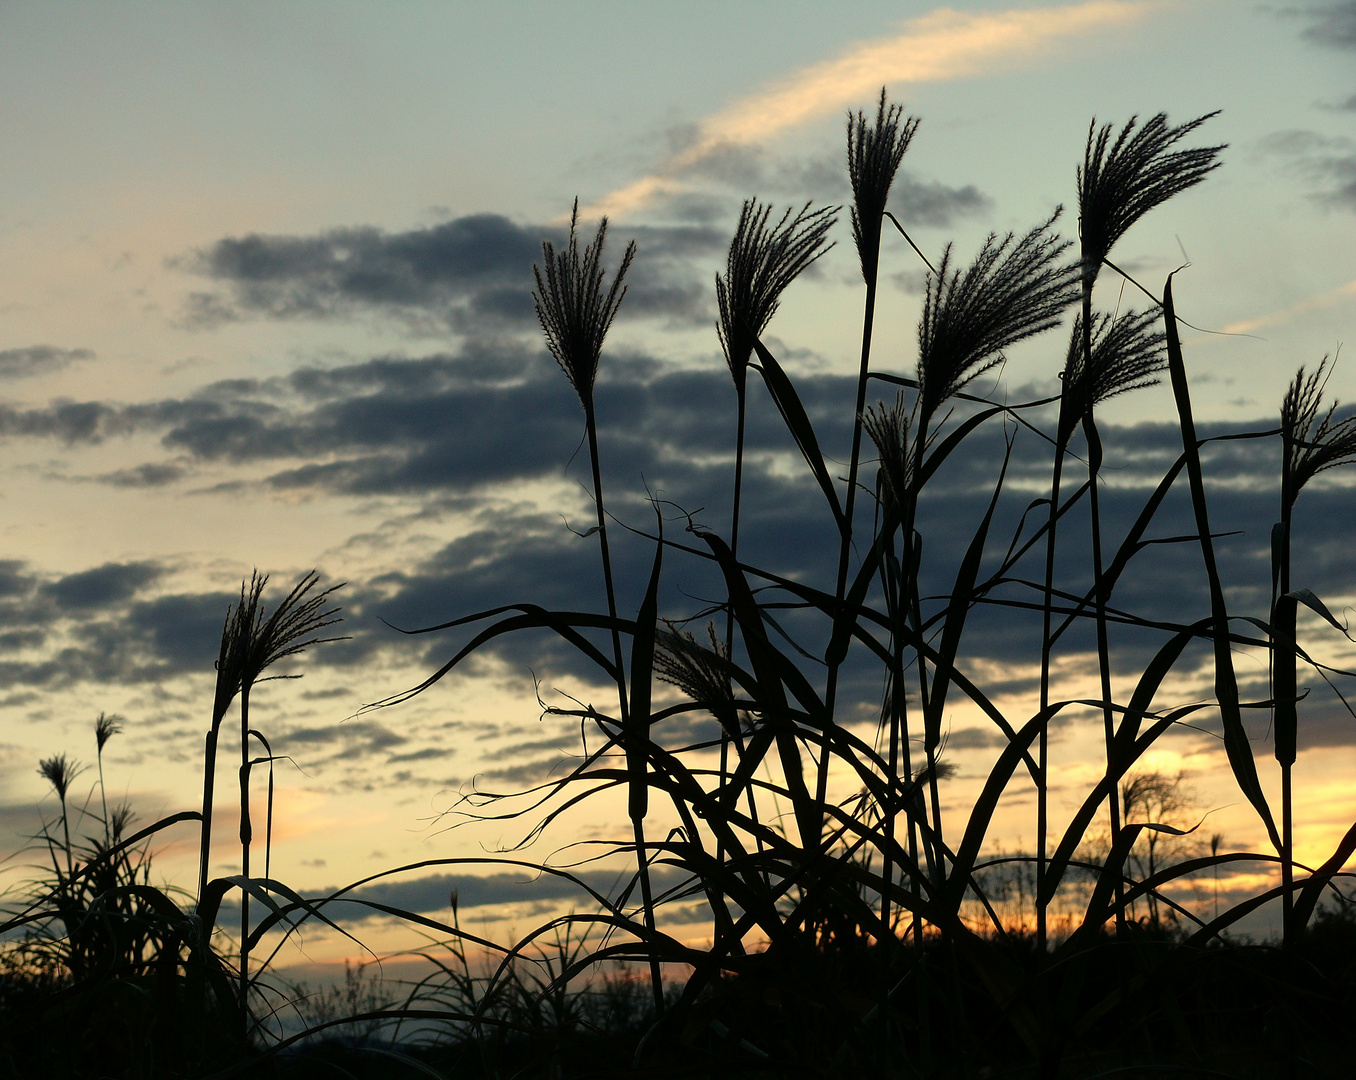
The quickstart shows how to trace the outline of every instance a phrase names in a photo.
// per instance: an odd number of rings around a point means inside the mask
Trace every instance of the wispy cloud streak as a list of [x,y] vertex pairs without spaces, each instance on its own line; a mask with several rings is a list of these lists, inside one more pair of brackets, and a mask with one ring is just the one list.
[[692,144],[667,159],[657,170],[603,197],[583,211],[586,217],[626,215],[655,200],[683,189],[683,175],[723,150],[758,143],[825,114],[842,110],[873,97],[882,85],[915,84],[961,78],[992,69],[997,64],[1027,60],[1060,41],[1134,22],[1163,5],[1163,0],[1088,0],[1074,5],[989,13],[962,13],[943,7],[907,23],[902,34],[860,42],[838,57],[809,67],[705,120]]
[[1340,303],[1356,300],[1356,280],[1352,280],[1338,287],[1305,299],[1287,307],[1250,319],[1239,321],[1226,326],[1221,332],[1231,334],[1246,334],[1260,329],[1284,324],[1311,312],[1324,309]]

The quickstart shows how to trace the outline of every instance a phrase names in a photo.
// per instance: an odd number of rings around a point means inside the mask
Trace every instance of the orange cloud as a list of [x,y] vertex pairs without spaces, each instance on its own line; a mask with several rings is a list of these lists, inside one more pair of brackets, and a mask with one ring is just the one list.
[[1286,308],[1271,312],[1258,317],[1233,323],[1223,329],[1222,333],[1237,334],[1247,334],[1259,329],[1284,324],[1312,311],[1324,309],[1345,301],[1356,299],[1356,279],[1336,288],[1305,299]]
[[587,216],[622,216],[682,187],[681,174],[724,148],[754,144],[819,117],[873,100],[882,85],[935,82],[991,71],[997,64],[1027,61],[1058,41],[1132,22],[1161,6],[1164,0],[1090,0],[1074,5],[1018,11],[965,14],[944,7],[907,23],[901,35],[862,42],[838,57],[806,68],[705,120],[692,144],[664,162],[658,170],[606,195],[586,209]]

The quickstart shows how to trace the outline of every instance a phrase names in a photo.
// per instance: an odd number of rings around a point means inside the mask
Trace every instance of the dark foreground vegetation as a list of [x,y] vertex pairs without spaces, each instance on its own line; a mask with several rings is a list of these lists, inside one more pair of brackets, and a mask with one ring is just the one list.
[[[41,763],[61,806],[36,839],[48,863],[10,906],[0,978],[0,1077],[30,1077],[710,1075],[936,1077],[1351,1076],[1347,1021],[1356,1005],[1356,920],[1342,890],[1356,826],[1317,868],[1295,862],[1293,769],[1309,677],[1344,678],[1305,637],[1346,634],[1314,589],[1292,582],[1290,535],[1301,492],[1317,474],[1356,459],[1356,423],[1324,400],[1325,363],[1297,373],[1270,429],[1198,438],[1170,277],[1155,291],[1112,263],[1113,247],[1138,219],[1215,170],[1222,147],[1189,145],[1206,118],[1093,127],[1077,175],[1078,245],[1058,235],[1059,213],[1020,236],[990,237],[968,265],[947,249],[930,262],[886,207],[891,184],[918,125],[882,97],[876,110],[849,118],[850,223],[866,293],[847,476],[832,475],[808,411],[763,336],[785,288],[823,253],[838,211],[745,205],[717,290],[718,330],[737,400],[731,520],[713,526],[656,499],[652,521],[623,524],[606,513],[593,395],[604,338],[623,297],[633,246],[606,282],[603,223],[591,242],[546,243],[534,293],[546,341],[584,408],[605,611],[554,611],[520,600],[414,632],[462,635],[443,668],[381,709],[425,692],[503,634],[545,633],[594,669],[593,703],[545,710],[588,736],[573,770],[527,793],[469,795],[467,814],[523,820],[531,837],[616,794],[626,801],[625,835],[590,852],[624,877],[615,895],[591,890],[581,870],[541,867],[578,885],[578,905],[512,945],[483,940],[452,922],[366,903],[431,935],[429,977],[411,984],[369,984],[354,970],[343,988],[312,993],[277,983],[268,966],[279,941],[304,922],[333,926],[339,896],[302,897],[269,874],[272,801],[252,802],[251,773],[271,770],[275,752],[250,716],[251,691],[275,663],[325,641],[339,611],[309,575],[267,615],[261,578],[248,582],[226,619],[207,734],[202,806],[134,831],[125,809],[68,801],[76,768],[63,754]],[[1211,526],[1204,457],[1231,439],[1266,439],[1277,445],[1279,494],[1266,610],[1230,613]],[[819,575],[754,565],[740,554],[746,415],[775,408],[826,523]],[[1127,530],[1104,521],[1100,405],[1165,377],[1182,430],[1180,452]],[[1144,756],[1188,722],[1219,739],[1241,801],[1252,807],[1264,851],[1194,841],[1175,780],[1145,768]],[[870,348],[884,239],[927,268],[916,371],[906,375],[873,369]],[[1012,405],[967,393],[1016,344],[1068,320],[1059,396]],[[218,739],[233,708],[239,713],[241,874],[211,879],[208,865]],[[1100,773],[1066,826],[1051,823],[1050,731],[1066,721],[1095,726],[1103,751]],[[1002,736],[978,799],[947,811],[947,717],[964,706]],[[1019,716],[986,689],[973,633],[988,621],[1027,633],[1034,689]],[[930,543],[923,526],[939,481],[965,463],[993,479],[964,543]],[[153,884],[148,847],[161,830],[188,820],[200,827],[200,873],[192,894]],[[1130,610],[1124,586],[1164,552],[1189,552],[1194,584],[1164,575],[1172,617]],[[1005,487],[1017,439],[1045,447],[1051,470],[1043,497]],[[1280,800],[1268,801],[1243,710],[1268,716]],[[990,839],[996,815],[1030,812],[1034,853],[1004,855]],[[618,583],[612,553],[619,539],[647,545],[648,577]],[[1234,669],[1236,650],[1266,656],[1270,682],[1259,699]],[[1254,945],[1240,928],[1265,909],[1280,912],[1278,940]],[[1245,867],[1265,884],[1220,906],[1219,879]],[[1055,662],[1074,653],[1095,658],[1091,685],[1071,687]],[[990,428],[1004,433],[996,460],[966,461],[980,452]],[[678,596],[718,596],[704,610],[671,610]],[[118,724],[102,716],[96,731],[98,758]],[[1002,805],[1010,790],[1034,792],[1030,809]],[[227,897],[240,914],[229,932],[221,915]],[[1213,904],[1192,892],[1214,879]],[[1118,276],[1103,305],[1098,282]]]

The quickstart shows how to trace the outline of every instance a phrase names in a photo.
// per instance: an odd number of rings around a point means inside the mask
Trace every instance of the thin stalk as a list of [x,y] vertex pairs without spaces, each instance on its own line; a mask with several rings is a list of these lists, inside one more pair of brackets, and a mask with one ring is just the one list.
[[[737,402],[736,458],[735,465],[730,548],[733,559],[737,564],[742,493],[742,481],[747,409],[746,367],[735,378]],[[722,724],[721,729],[719,772],[719,784],[722,789],[732,778],[729,765],[730,746],[733,740],[738,755],[742,756],[744,747],[742,735],[738,731],[732,732]],[[750,785],[746,793],[749,816],[754,828],[758,850],[763,851],[763,837],[758,829],[759,819],[754,787]],[[725,643],[727,650],[733,651],[734,633],[734,607],[731,603],[727,611]],[[715,861],[723,866],[725,840],[723,832],[717,832]],[[721,895],[720,885],[716,882],[714,889],[717,896]]]
[[[862,418],[865,402],[877,290],[878,260],[864,266],[866,285],[858,383],[855,404],[852,443],[844,513],[840,531],[840,550],[835,592],[835,621],[849,617],[840,609],[846,593],[852,542],[852,529],[862,435]],[[826,730],[833,723],[838,677],[844,655],[832,657],[828,668],[824,701]],[[820,809],[822,843],[822,826],[827,798],[829,756],[827,742],[818,762],[816,790],[816,802]],[[877,221],[876,230],[878,236],[880,225]],[[875,246],[878,259],[878,242]]]
[[[904,504],[903,525],[903,576],[906,617],[912,619],[914,634],[920,638],[923,632],[920,582],[921,551],[916,551],[914,543],[917,507],[924,471],[924,460],[931,416],[921,412],[916,427],[913,466]],[[928,720],[930,693],[925,659],[920,647],[917,657],[920,704],[924,717],[924,747],[931,817],[931,838],[926,845],[934,886],[940,891],[946,878],[944,837],[941,816],[938,764],[937,760],[938,734]]]
[[[1103,711],[1105,754],[1109,773],[1112,765],[1115,729],[1111,693],[1109,646],[1104,587],[1104,563],[1101,539],[1098,481],[1102,459],[1102,447],[1092,414],[1093,402],[1089,397],[1088,410],[1082,420],[1089,451],[1089,475],[1090,509],[1094,572],[1095,618]],[[1096,274],[1088,273],[1086,265],[1082,279],[1082,343],[1084,370],[1090,373],[1093,369],[1092,332],[1093,328],[1092,293]],[[1111,850],[1114,850],[1120,833],[1120,811],[1119,800],[1114,789],[1108,796]],[[1115,886],[1117,937],[1123,938],[1126,928],[1123,906],[1124,884],[1118,876]],[[1083,252],[1084,260],[1089,258],[1088,252]]]
[[[888,786],[902,779],[909,785],[914,784],[907,711],[905,647],[908,614],[905,599],[905,576],[901,564],[891,552],[881,560],[882,587],[887,601],[887,612],[891,626],[891,654],[889,707]],[[918,821],[911,805],[916,801],[916,791],[910,791],[906,817],[908,832],[908,852],[911,865],[918,866]],[[890,806],[886,822],[885,881],[892,885],[894,843],[897,830],[895,808]],[[915,945],[921,949],[923,942],[921,920],[915,917],[910,926]],[[882,921],[888,928],[889,900],[887,893],[882,906]],[[888,537],[889,546],[893,548],[893,539]],[[901,783],[901,791],[908,790]]]
[[[629,727],[629,708],[615,595],[614,581],[608,541],[593,401],[591,392],[583,398],[597,517],[601,556],[616,671],[621,725],[624,731]],[[633,817],[633,828],[643,907],[643,921],[652,942],[656,934],[656,922],[642,817]],[[663,1012],[663,991],[662,976],[657,957],[651,948],[649,958],[653,993],[657,1012]]]
[[205,744],[204,787],[203,792],[199,860],[199,873],[196,908],[201,908],[209,873],[209,856],[211,840],[216,759],[218,735],[215,725],[206,734]]
[[[1040,688],[1039,705],[1040,715],[1045,716],[1049,707],[1051,652],[1051,628],[1054,598],[1054,576],[1059,500],[1065,444],[1061,438],[1056,444],[1052,474],[1043,589]],[[1047,943],[1047,914],[1048,898],[1045,894],[1046,856],[1048,829],[1048,718],[1041,723],[1038,736],[1037,773],[1036,914],[1036,947],[1038,955],[1044,955]]]
[[[746,424],[746,381],[736,376],[737,412],[736,449],[731,530],[731,556],[737,563],[742,485],[743,460]],[[731,734],[722,723],[721,732],[719,770],[719,785],[722,789],[730,782],[729,761]],[[733,649],[734,607],[732,602],[727,609],[726,633],[725,640],[729,649]],[[717,833],[715,858],[718,865],[724,865],[724,833]],[[754,808],[753,790],[750,786],[749,801],[751,816]],[[719,895],[719,883],[716,888]]]
[[620,717],[623,728],[627,724],[629,711],[620,633],[619,629],[614,584],[603,497],[594,406],[591,393],[584,403],[597,522],[605,589],[609,615],[619,701]]
[[68,882],[73,881],[74,877],[72,850],[72,843],[70,837],[66,796],[64,791],[59,793],[61,806],[61,819],[65,844],[65,852]]
[[[892,624],[891,645],[891,663],[887,685],[886,722],[888,727],[887,776],[884,790],[889,794],[899,776],[900,699],[903,692],[903,635],[895,628],[899,615],[899,593],[897,576],[892,558],[881,559],[880,573],[887,606],[887,613]],[[883,855],[881,906],[881,924],[887,931],[890,926],[891,899],[889,890],[893,882],[894,867],[893,854],[896,833],[895,822],[896,814],[892,799],[888,797],[881,807],[885,840]],[[882,1017],[888,1007],[888,995],[882,1002]]]
[[[1103,460],[1100,440],[1091,411],[1082,420],[1089,448],[1089,477],[1090,511],[1093,557],[1096,634],[1103,710],[1105,753],[1109,775],[1113,764],[1115,729],[1110,666],[1108,626],[1105,587],[1098,486],[1100,468]],[[1113,788],[1108,797],[1111,849],[1115,851],[1121,826],[1119,801]],[[1122,938],[1126,931],[1125,916],[1123,908],[1124,883],[1118,877],[1115,886],[1117,935]]]
[[242,687],[240,695],[241,730],[241,763],[239,773],[240,795],[240,826],[239,835],[242,851],[242,875],[240,929],[240,966],[239,1005],[241,1012],[242,1034],[247,1036],[249,1025],[248,1000],[249,973],[250,853],[252,835],[249,794],[249,683]]
[[1283,425],[1282,436],[1283,449],[1281,511],[1277,557],[1277,589],[1272,608],[1272,645],[1275,752],[1281,770],[1282,836],[1281,867],[1283,891],[1282,941],[1287,947],[1294,941],[1293,850],[1293,807],[1292,770],[1296,755],[1293,734],[1296,729],[1297,668],[1295,645],[1297,607],[1293,599],[1286,599],[1291,590],[1291,528],[1295,493],[1293,487],[1295,445],[1291,425]]
[[110,821],[107,804],[106,791],[102,766],[102,745],[97,750],[96,756],[104,824],[106,840],[111,847],[112,842],[110,828]]

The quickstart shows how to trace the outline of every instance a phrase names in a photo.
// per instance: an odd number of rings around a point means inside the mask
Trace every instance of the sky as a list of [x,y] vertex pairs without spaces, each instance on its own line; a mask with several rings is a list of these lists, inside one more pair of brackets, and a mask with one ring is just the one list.
[[[1064,205],[1063,234],[1076,236],[1075,176],[1090,126],[1165,113],[1176,124],[1219,110],[1196,134],[1201,145],[1227,144],[1221,169],[1141,222],[1116,248],[1118,264],[1157,291],[1172,270],[1197,416],[1207,433],[1269,428],[1296,368],[1337,355],[1327,394],[1352,399],[1356,372],[1339,352],[1356,314],[1356,3],[1167,0],[846,3],[829,19],[821,3],[520,3],[0,4],[0,588],[0,847],[16,853],[56,806],[35,765],[57,751],[93,763],[93,719],[103,710],[126,718],[103,758],[110,796],[128,799],[142,821],[195,805],[221,620],[253,568],[272,575],[266,602],[314,567],[342,604],[348,640],[315,649],[257,695],[254,720],[279,752],[273,873],[314,891],[417,860],[479,856],[526,831],[521,821],[450,829],[459,792],[528,785],[579,748],[579,733],[539,706],[601,690],[566,652],[542,639],[507,640],[425,694],[394,709],[362,708],[421,682],[464,638],[397,634],[506,602],[600,607],[595,542],[577,537],[591,513],[579,402],[543,347],[530,294],[543,238],[559,242],[577,197],[586,234],[609,215],[609,268],[631,239],[639,249],[604,357],[598,390],[605,482],[619,522],[648,526],[647,487],[718,530],[728,519],[734,402],[714,328],[714,283],[745,197],[785,206],[845,204],[844,119],[886,92],[922,120],[889,203],[925,254],[969,260],[989,233],[1024,232]],[[798,384],[831,459],[847,458],[862,288],[844,210],[831,252],[788,292],[766,339]],[[826,520],[773,408],[763,399],[751,411],[746,552],[769,567],[814,580],[832,560]],[[1275,444],[1231,443],[1208,456],[1233,604],[1264,617]],[[1316,691],[1301,746],[1300,857],[1322,858],[1355,815],[1356,724]],[[1171,395],[1158,386],[1105,409],[1109,514],[1129,514],[1172,457]],[[1304,494],[1296,575],[1340,613],[1356,596],[1356,563],[1335,526],[1350,519],[1351,493],[1339,478]],[[481,867],[479,883],[417,871],[384,888],[425,911],[444,910],[451,883],[490,926],[524,929],[560,895]],[[874,363],[911,374],[925,268],[899,237],[887,235]],[[1260,830],[1224,782],[1217,740],[1190,732],[1166,745],[1154,767],[1187,770],[1200,806],[1237,844],[1260,843]],[[975,630],[973,664],[1013,703],[1032,692],[1030,637],[998,619]],[[1055,389],[1064,342],[1058,333],[1018,347],[977,391],[1016,401]],[[939,553],[962,541],[995,460],[977,451],[973,467],[938,479],[947,500],[923,511]],[[949,746],[959,772],[947,799],[963,808],[996,749],[992,733],[958,707]],[[1190,558],[1168,551],[1128,586],[1144,611],[1175,601]],[[1075,725],[1056,733],[1066,815],[1095,764],[1094,743]],[[699,566],[671,578],[661,614],[684,619],[717,591]],[[650,551],[618,539],[622,608],[639,602]],[[158,854],[157,870],[190,885],[193,836],[185,829]],[[1019,450],[1012,490],[1034,499],[1047,466]],[[1018,796],[998,838],[1014,851],[1031,840]],[[576,822],[554,843],[612,834],[602,818]],[[232,821],[223,817],[213,866],[230,870]],[[1315,649],[1341,659],[1341,637],[1315,633]],[[1103,275],[1104,304],[1135,303]],[[1086,674],[1086,653],[1072,651],[1062,675]],[[1129,643],[1117,663],[1132,672],[1144,649]],[[313,959],[343,950],[316,937]],[[33,858],[10,859],[12,881]]]

